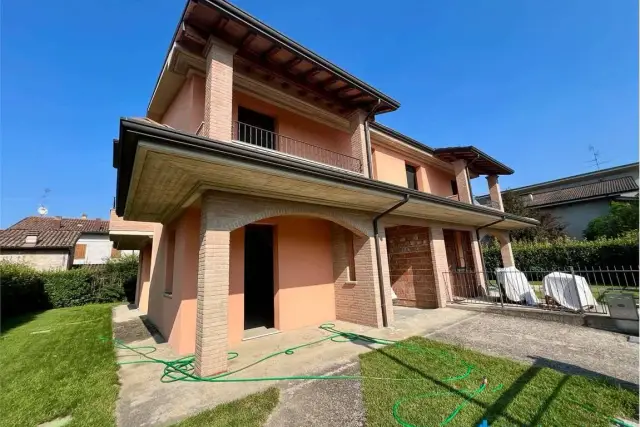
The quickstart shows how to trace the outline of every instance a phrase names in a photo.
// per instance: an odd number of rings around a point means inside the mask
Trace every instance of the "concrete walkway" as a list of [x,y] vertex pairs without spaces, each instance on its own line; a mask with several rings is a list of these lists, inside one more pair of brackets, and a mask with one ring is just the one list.
[[[549,367],[568,373],[586,375],[603,375],[630,387],[638,388],[638,344],[628,342],[624,335],[577,326],[452,309],[423,310],[396,307],[396,321],[393,327],[384,330],[364,327],[344,322],[335,322],[337,329],[396,340],[416,335],[461,345],[485,353]],[[121,386],[117,412],[118,426],[164,426],[222,403],[240,398],[275,385],[281,389],[280,403],[267,423],[267,427],[292,426],[331,426],[362,427],[365,421],[359,381],[292,381],[237,383],[205,383],[179,382],[167,384],[160,383],[161,365],[123,365],[119,371]],[[317,375],[356,375],[360,372],[357,355],[376,347],[358,343],[324,343],[298,350],[292,356],[283,355],[245,371],[239,377],[284,376],[312,374]],[[324,337],[328,333],[313,327],[244,342],[235,349],[241,356],[230,363],[230,369],[241,367],[271,353]],[[114,329],[116,336],[129,341],[134,345],[157,345],[155,357],[171,359],[176,357],[165,343],[155,344],[161,337],[149,338],[149,333],[135,312],[121,306],[114,309]],[[129,356],[120,360],[133,360]]]
[[[226,383],[186,382],[160,383],[163,366],[155,364],[121,365],[119,372],[121,386],[117,407],[117,420],[120,427],[147,426],[164,426],[218,405],[265,389],[274,385],[281,388],[280,404],[270,421],[271,425],[334,425],[361,426],[363,421],[362,403],[358,396],[360,383],[341,381],[313,381]],[[282,355],[240,373],[236,378],[305,375],[321,375],[332,372],[358,373],[357,355],[376,347],[363,343],[336,343],[327,341],[297,351],[292,355]],[[396,307],[396,320],[393,327],[385,329],[370,328],[339,321],[335,321],[336,329],[396,340],[437,331],[478,315],[477,313],[453,309],[424,310]],[[328,333],[313,326],[244,342],[232,349],[241,355],[229,363],[229,370],[237,369],[272,353],[326,337]],[[174,359],[178,357],[160,337],[147,330],[137,311],[124,306],[114,308],[114,335],[131,346],[154,345],[158,349],[152,356],[162,359]],[[132,358],[127,351],[119,351],[119,360],[139,360],[138,356]],[[347,399],[351,406],[346,408]]]

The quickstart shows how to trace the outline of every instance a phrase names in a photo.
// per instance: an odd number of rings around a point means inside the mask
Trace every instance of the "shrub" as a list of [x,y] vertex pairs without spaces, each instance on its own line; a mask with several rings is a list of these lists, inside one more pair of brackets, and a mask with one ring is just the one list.
[[45,291],[52,306],[56,308],[67,307],[89,304],[94,301],[95,288],[92,283],[93,273],[90,269],[85,269],[81,268],[67,271],[54,271],[43,273]]
[[590,221],[583,233],[586,239],[591,240],[595,240],[599,238],[610,238],[617,237],[634,230],[637,232],[639,220],[639,206],[637,202],[632,203],[618,202],[611,202],[609,213],[594,219]]
[[41,272],[39,272],[27,265],[11,263],[7,261],[0,261],[0,292],[1,302],[0,306],[2,318],[21,314],[27,312],[42,310],[49,307],[48,299],[44,290],[44,284]]
[[[533,243],[521,242],[513,242],[512,246],[516,267],[522,271],[542,271],[565,270],[571,267],[577,268],[582,267],[590,268],[623,267],[637,269],[639,256],[638,237],[637,233],[628,233],[621,237],[613,239],[603,239],[592,241],[579,241],[567,239],[563,239],[553,242],[537,242]],[[500,250],[498,244],[483,247],[483,254],[487,271],[493,271],[502,265]]]
[[119,259],[111,259],[104,265],[80,268],[71,270],[53,271],[38,271],[28,265],[5,262],[0,262],[0,288],[2,307],[2,318],[44,309],[76,306],[93,303],[102,303],[123,301],[127,300],[132,301],[135,294],[135,286],[137,278],[138,265],[137,256],[126,256]]

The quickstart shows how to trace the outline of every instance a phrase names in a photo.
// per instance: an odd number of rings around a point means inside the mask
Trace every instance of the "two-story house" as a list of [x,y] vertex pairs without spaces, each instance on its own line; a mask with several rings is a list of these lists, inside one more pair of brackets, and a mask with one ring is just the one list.
[[[116,214],[122,217],[120,228],[130,221],[152,222],[140,236],[111,229],[111,237],[120,249],[141,249],[141,268],[137,303],[179,353],[195,352],[197,374],[208,375],[227,370],[227,351],[256,329],[284,331],[335,319],[382,328],[393,322],[392,288],[399,304],[427,308],[444,307],[451,294],[448,272],[483,270],[476,230],[482,227],[500,238],[505,266],[514,265],[507,231],[536,225],[536,221],[473,204],[469,180],[486,174],[491,195],[500,207],[499,175],[514,171],[472,146],[434,149],[375,122],[376,116],[399,109],[398,102],[223,0],[188,1],[170,45],[148,107],[147,118],[122,118],[113,158],[117,174]],[[483,291],[484,279],[479,273],[475,285],[479,293]]]

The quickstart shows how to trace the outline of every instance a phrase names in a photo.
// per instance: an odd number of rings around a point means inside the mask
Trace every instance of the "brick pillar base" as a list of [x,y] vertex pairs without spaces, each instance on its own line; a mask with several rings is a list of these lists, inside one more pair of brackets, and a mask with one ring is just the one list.
[[229,272],[230,232],[225,230],[215,230],[213,225],[214,219],[214,200],[208,192],[202,197],[200,243],[198,273],[196,334],[195,369],[196,374],[202,376],[210,376],[227,370]]
[[[373,237],[355,235],[350,231],[336,224],[332,224],[332,251],[335,287],[336,319],[368,326],[382,327],[382,311],[380,305],[380,298],[374,242]],[[352,252],[354,256],[355,272],[355,282],[348,282],[348,274],[349,258]],[[391,309],[387,311],[389,321],[393,320],[393,312],[391,306],[391,297],[389,288],[386,303]],[[347,243],[352,241],[353,251],[348,250]],[[349,234],[353,239],[347,239]]]

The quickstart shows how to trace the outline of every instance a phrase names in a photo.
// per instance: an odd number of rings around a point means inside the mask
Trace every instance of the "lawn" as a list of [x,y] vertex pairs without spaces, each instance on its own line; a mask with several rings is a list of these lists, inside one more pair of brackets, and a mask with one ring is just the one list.
[[0,426],[33,426],[61,417],[71,415],[73,419],[69,426],[113,426],[115,422],[115,406],[118,390],[118,381],[115,354],[111,343],[98,340],[100,336],[111,337],[111,305],[89,305],[81,307],[51,310],[35,315],[6,321],[2,323],[3,333],[0,339],[0,364],[3,368],[2,389],[0,396]]
[[[115,426],[115,404],[118,392],[117,367],[113,343],[99,339],[112,337],[111,320],[111,304],[104,304],[51,310],[38,314],[10,319],[2,323],[2,334],[0,338],[0,364],[3,368],[0,398],[0,426],[33,426],[62,417],[71,416],[73,420],[65,427],[80,426]],[[263,392],[205,411],[176,425],[180,427],[219,426],[257,427],[263,424],[278,402],[278,389],[271,388]]]
[[[360,356],[362,375],[366,377],[403,378],[411,381],[363,379],[363,393],[368,426],[477,426],[485,419],[490,426],[612,426],[607,416],[633,419],[637,406],[637,393],[598,380],[567,375],[551,369],[524,364],[421,338],[414,337],[397,346],[390,346]],[[394,419],[394,404],[400,424]],[[487,386],[482,389],[483,377],[487,378]]]
[[270,413],[274,410],[278,403],[279,395],[279,389],[272,387],[263,392],[254,394],[242,399],[215,407],[214,409],[208,410],[186,420],[174,425],[173,427],[253,427],[260,427],[265,423]]

